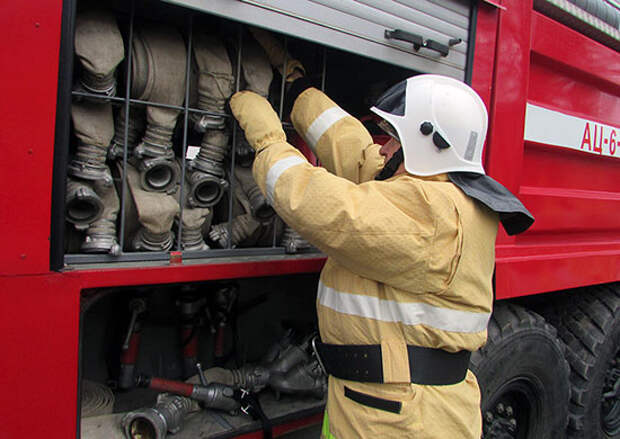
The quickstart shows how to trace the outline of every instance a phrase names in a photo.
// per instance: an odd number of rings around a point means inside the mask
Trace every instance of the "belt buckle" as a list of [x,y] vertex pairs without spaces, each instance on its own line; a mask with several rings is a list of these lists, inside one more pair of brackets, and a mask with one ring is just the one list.
[[320,336],[316,335],[312,338],[311,343],[311,345],[313,353],[313,354],[316,358],[319,364],[321,370],[325,376],[329,376],[319,354],[316,345],[317,340]]

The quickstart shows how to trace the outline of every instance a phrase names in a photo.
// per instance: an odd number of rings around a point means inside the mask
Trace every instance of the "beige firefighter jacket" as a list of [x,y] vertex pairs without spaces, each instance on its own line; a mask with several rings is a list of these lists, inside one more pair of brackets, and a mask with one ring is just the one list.
[[[426,386],[410,384],[406,345],[413,345],[444,349],[448,351],[475,350],[484,344],[492,305],[492,276],[494,264],[494,245],[498,224],[498,215],[465,195],[443,175],[423,179],[407,174],[395,176],[385,181],[372,180],[384,164],[379,149],[361,123],[346,113],[317,89],[308,89],[297,98],[291,115],[294,126],[318,156],[323,167],[312,167],[297,150],[283,140],[283,133],[265,116],[255,133],[250,133],[232,102],[233,110],[257,149],[253,170],[256,181],[281,217],[304,237],[328,256],[318,287],[317,308],[321,337],[324,342],[334,344],[381,344],[383,355],[384,384],[358,383],[330,377],[324,437],[341,439],[356,438],[479,438],[481,434],[480,395],[476,379],[470,370],[462,383],[446,386]],[[394,413],[365,406],[346,397],[344,387],[375,397],[402,402],[400,413]]]

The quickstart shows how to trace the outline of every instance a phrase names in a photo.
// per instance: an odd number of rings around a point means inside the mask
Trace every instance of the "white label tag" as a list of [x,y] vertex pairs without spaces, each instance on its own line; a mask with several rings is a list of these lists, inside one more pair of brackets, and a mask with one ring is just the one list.
[[620,158],[620,128],[587,119],[581,118],[528,103],[526,109],[526,114],[524,136],[524,140],[544,144],[558,146],[592,154],[603,156]]
[[194,160],[200,150],[200,147],[198,146],[194,146],[188,145],[186,151],[186,160]]

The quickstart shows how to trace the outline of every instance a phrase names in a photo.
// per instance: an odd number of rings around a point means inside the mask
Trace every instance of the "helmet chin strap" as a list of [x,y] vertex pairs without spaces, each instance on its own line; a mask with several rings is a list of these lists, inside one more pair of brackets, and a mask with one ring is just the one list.
[[375,179],[379,181],[388,179],[394,175],[400,165],[404,161],[404,157],[402,147],[401,147],[392,156],[385,165],[383,169],[378,173]]

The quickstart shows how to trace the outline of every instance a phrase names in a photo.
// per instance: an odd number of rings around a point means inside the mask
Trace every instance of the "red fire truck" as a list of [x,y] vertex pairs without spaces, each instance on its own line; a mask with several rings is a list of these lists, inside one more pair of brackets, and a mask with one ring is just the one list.
[[[240,146],[239,131],[233,131],[221,201],[209,208],[230,233],[220,244],[204,229],[205,247],[190,249],[183,244],[179,221],[169,230],[170,246],[133,248],[131,234],[136,231],[135,196],[129,179],[128,127],[115,162],[107,161],[120,203],[114,245],[104,252],[74,243],[87,233],[70,221],[68,192],[76,151],[76,121],[71,106],[89,100],[110,105],[114,114],[152,107],[174,109],[178,114],[170,148],[180,163],[180,182],[189,174],[196,135],[191,126],[194,114],[210,114],[191,103],[190,74],[198,33],[206,29],[223,40],[228,51],[236,90],[243,88],[241,49],[249,38],[248,25],[270,30],[340,106],[360,118],[367,116],[372,97],[400,79],[419,73],[439,73],[470,83],[487,105],[490,122],[484,158],[486,172],[518,195],[537,220],[525,234],[510,237],[500,228],[496,244],[495,305],[486,346],[473,355],[471,365],[481,384],[484,438],[620,438],[620,40],[618,3],[612,0],[306,0],[228,0],[108,1],[103,9],[114,17],[125,55],[116,72],[116,92],[103,96],[75,85],[83,67],[77,54],[76,21],[89,4],[86,0],[4,2],[0,19],[4,37],[1,44],[0,163],[0,222],[6,249],[0,253],[0,381],[0,438],[43,437],[124,437],[121,420],[125,413],[156,404],[157,390],[136,388],[132,381],[139,372],[183,388],[193,361],[206,367],[239,368],[259,360],[284,334],[303,333],[314,326],[315,287],[325,257],[301,241],[283,241],[278,227],[270,227],[267,242],[235,243],[231,237],[235,184],[232,177]],[[144,21],[175,30],[187,51],[183,102],[165,105],[132,93],[132,51]],[[275,437],[320,423],[324,403],[320,395],[276,395],[266,390],[258,396]],[[188,416],[176,437],[263,437],[264,424],[248,415],[202,409]],[[268,94],[281,116],[287,86],[275,72]],[[91,199],[82,192],[72,214],[79,216]],[[284,123],[291,142],[303,149],[290,124]],[[129,437],[158,437],[153,427]],[[85,413],[93,404],[105,406],[104,411]],[[188,205],[178,202],[177,218]],[[130,367],[130,384],[121,382]]]

